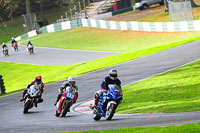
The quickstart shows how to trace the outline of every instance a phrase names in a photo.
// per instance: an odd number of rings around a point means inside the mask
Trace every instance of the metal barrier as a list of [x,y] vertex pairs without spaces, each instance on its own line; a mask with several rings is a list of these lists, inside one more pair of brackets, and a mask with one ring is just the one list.
[[4,94],[5,93],[5,89],[4,82],[2,77],[4,76],[0,75],[0,94]]

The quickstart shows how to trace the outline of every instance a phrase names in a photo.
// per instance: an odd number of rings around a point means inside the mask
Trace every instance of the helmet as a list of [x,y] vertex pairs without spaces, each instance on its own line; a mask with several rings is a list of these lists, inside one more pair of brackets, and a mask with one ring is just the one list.
[[11,38],[14,39],[14,37]]
[[35,79],[38,84],[41,83],[42,78],[41,75],[37,75],[35,78]]
[[113,69],[112,68],[109,72],[109,75],[112,77],[117,77],[117,70]]
[[5,42],[3,42],[3,45],[5,45]]
[[74,77],[70,77],[69,76],[68,81],[71,85],[75,84],[76,81]]

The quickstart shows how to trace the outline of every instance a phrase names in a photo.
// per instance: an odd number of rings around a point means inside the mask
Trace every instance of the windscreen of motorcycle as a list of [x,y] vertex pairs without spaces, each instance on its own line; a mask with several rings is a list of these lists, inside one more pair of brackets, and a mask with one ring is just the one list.
[[110,90],[112,87],[113,90],[120,93],[121,91],[122,93],[122,91],[121,87],[115,84],[109,84],[108,86]]

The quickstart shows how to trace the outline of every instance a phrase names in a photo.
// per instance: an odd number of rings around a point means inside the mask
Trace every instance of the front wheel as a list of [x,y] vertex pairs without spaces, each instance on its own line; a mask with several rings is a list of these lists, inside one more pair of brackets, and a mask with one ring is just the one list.
[[116,104],[111,103],[107,110],[106,111],[106,120],[111,120],[115,112],[116,106]]
[[93,118],[96,122],[97,121],[101,119],[101,115],[100,117],[97,113],[97,110],[95,108],[93,111]]
[[23,112],[24,114],[27,113],[29,108],[30,108],[31,102],[29,99],[25,104],[24,107],[24,111]]
[[67,102],[65,105],[63,102],[62,112],[61,113],[61,117],[65,117],[68,111],[70,110],[71,102]]

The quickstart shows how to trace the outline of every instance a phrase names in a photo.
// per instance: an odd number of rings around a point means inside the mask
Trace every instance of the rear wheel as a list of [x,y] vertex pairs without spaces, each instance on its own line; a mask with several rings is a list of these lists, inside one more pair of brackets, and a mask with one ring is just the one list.
[[97,114],[97,110],[95,108],[93,111],[93,119],[97,121],[101,119],[101,118],[102,117]]
[[116,104],[111,103],[106,112],[106,120],[111,120],[115,112],[116,106]]
[[24,114],[28,112],[28,110],[30,107],[31,101],[29,100],[25,103],[24,108],[23,114],[24,112]]
[[62,112],[61,113],[61,117],[65,117],[70,108],[71,104],[71,102],[67,102],[65,105],[63,102]]
[[148,7],[147,3],[146,5],[145,3],[142,7],[143,10],[147,9]]

